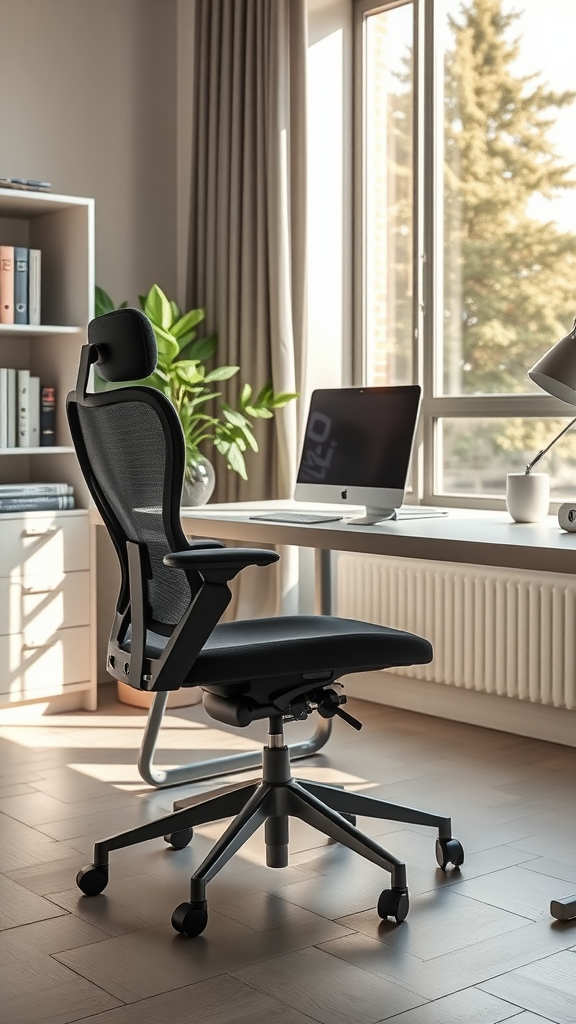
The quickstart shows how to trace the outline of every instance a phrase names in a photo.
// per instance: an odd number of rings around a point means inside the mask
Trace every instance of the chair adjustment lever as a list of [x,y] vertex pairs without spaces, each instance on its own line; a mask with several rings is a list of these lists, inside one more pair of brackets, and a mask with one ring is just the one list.
[[335,716],[339,717],[356,730],[360,731],[362,727],[362,723],[346,712],[342,710],[341,705],[345,703],[347,699],[345,695],[339,695],[333,690],[324,691],[324,699],[319,703],[317,709],[319,715],[324,718],[331,718]]

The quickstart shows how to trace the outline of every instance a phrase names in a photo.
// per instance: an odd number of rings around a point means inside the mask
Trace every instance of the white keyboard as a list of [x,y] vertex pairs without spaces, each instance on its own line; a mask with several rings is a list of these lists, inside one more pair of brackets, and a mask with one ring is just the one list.
[[285,511],[277,511],[251,516],[251,520],[267,521],[310,525],[329,522],[342,521],[343,515],[334,514],[309,513]]

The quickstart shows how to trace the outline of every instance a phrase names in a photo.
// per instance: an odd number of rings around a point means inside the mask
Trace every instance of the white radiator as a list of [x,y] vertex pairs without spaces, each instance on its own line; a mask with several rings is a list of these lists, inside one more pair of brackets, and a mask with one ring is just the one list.
[[393,670],[398,675],[569,709],[576,707],[576,581],[572,576],[449,563],[340,554],[337,563],[337,614],[413,631],[429,639],[435,648],[432,664]]

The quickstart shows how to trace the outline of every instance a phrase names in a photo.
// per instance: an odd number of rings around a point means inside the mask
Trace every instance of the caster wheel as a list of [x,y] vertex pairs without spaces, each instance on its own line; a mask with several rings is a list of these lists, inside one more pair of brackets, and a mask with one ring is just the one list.
[[171,921],[173,928],[177,931],[190,937],[195,937],[201,934],[207,925],[208,915],[206,902],[188,903],[181,903],[175,910],[172,915]]
[[175,849],[184,849],[191,842],[193,835],[193,831],[192,827],[187,829],[184,829],[165,836],[164,837],[165,842],[170,845]]
[[390,917],[394,917],[397,923],[404,921],[407,916],[409,909],[409,898],[407,889],[386,889],[380,895],[377,907],[378,915],[384,920]]
[[464,851],[460,842],[455,839],[439,839],[436,840],[435,850],[437,862],[440,868],[445,871],[447,866],[451,864],[456,868],[460,867],[464,861]]
[[107,885],[109,880],[109,873],[107,868],[93,866],[95,865],[89,864],[79,871],[76,877],[76,884],[85,896],[94,896],[103,892]]

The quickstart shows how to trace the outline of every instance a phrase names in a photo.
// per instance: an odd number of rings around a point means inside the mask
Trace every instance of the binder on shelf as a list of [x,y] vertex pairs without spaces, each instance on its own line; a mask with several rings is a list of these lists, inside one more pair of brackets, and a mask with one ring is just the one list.
[[7,448],[13,448],[17,446],[17,432],[16,428],[17,422],[17,379],[16,370],[12,368],[6,368],[7,382],[7,401],[6,405],[7,411]]
[[64,496],[73,494],[73,487],[69,484],[60,482],[48,483],[26,482],[24,483],[0,484],[0,498],[48,497],[51,496]]
[[28,319],[29,265],[29,251],[27,247],[16,246],[14,249],[14,324],[28,324]]
[[40,446],[53,446],[56,442],[55,423],[56,419],[55,406],[55,388],[50,386],[41,386],[40,416]]
[[33,448],[40,446],[40,378],[36,376],[30,376],[29,381],[29,446]]
[[14,324],[14,246],[0,245],[0,323],[7,324]]
[[8,392],[7,377],[7,368],[0,368],[0,448],[6,448],[8,445],[8,431],[7,396]]
[[17,442],[19,447],[25,448],[30,446],[29,421],[29,391],[30,373],[28,369],[21,369],[17,371],[17,410],[18,414],[17,425],[18,437]]
[[29,324],[35,326],[40,325],[41,321],[41,250],[37,249],[29,249]]

